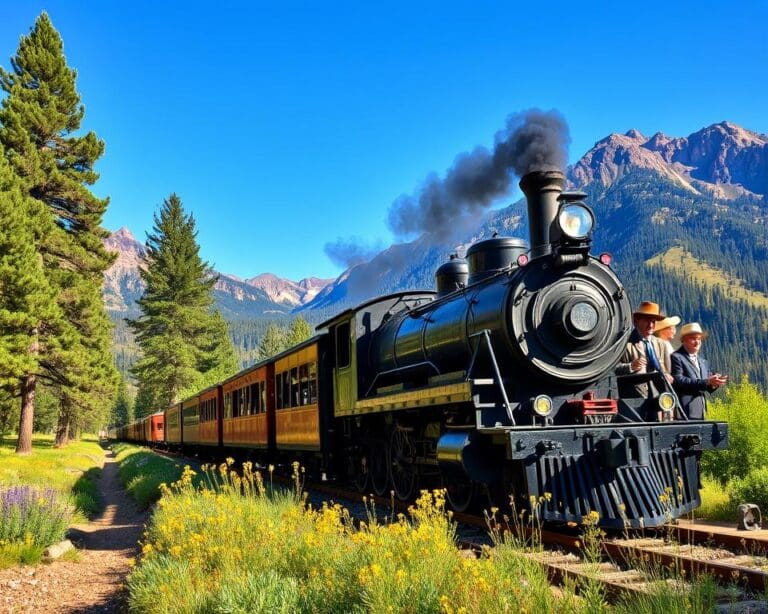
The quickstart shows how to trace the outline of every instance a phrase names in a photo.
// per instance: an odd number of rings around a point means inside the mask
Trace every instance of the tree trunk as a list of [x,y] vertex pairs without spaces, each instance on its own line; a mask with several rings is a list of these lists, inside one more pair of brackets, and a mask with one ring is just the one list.
[[55,448],[59,448],[67,446],[69,443],[70,427],[70,417],[68,409],[63,403],[59,413],[54,445]]
[[21,410],[19,431],[16,449],[16,453],[20,455],[27,455],[32,453],[32,439],[36,384],[36,375],[32,374],[22,378],[21,383]]

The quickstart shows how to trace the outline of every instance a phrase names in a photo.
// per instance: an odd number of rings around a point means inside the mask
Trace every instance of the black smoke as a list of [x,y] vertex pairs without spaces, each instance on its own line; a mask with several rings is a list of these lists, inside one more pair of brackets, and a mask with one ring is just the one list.
[[467,222],[489,207],[497,199],[510,193],[513,179],[535,170],[564,169],[567,161],[567,149],[570,139],[567,123],[559,112],[534,109],[508,116],[505,128],[497,133],[492,152],[484,147],[476,147],[473,152],[460,154],[442,180],[435,173],[427,177],[417,194],[400,196],[391,206],[388,213],[388,226],[399,239],[427,232],[433,242],[444,240],[459,226],[466,226]]

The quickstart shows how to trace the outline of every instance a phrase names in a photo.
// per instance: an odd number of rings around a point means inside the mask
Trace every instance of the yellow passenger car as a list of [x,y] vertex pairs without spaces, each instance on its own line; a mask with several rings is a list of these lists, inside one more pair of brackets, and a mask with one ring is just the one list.
[[274,362],[275,413],[276,443],[278,449],[319,450],[321,445],[320,436],[320,428],[318,382],[318,339],[313,339],[281,355]]
[[272,364],[263,364],[241,373],[223,384],[222,388],[224,408],[223,427],[223,446],[260,448],[267,448],[270,441],[270,432],[274,430],[274,422],[268,410],[274,398],[273,380],[272,373],[274,372]]

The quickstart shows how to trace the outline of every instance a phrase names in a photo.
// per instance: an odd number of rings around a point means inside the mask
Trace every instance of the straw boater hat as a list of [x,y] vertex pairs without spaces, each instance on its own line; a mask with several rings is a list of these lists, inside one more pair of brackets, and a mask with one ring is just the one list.
[[678,316],[670,316],[658,321],[655,328],[655,332],[657,333],[663,330],[674,326],[675,327],[680,324],[681,320]]
[[680,331],[680,338],[682,339],[686,336],[692,334],[701,334],[703,339],[704,338],[708,337],[708,333],[704,332],[701,326],[698,322],[691,322],[693,323],[688,323],[683,326]]
[[665,316],[661,312],[658,304],[648,301],[642,301],[635,312],[633,312],[633,317],[641,316],[645,317],[649,317],[657,321],[664,320]]

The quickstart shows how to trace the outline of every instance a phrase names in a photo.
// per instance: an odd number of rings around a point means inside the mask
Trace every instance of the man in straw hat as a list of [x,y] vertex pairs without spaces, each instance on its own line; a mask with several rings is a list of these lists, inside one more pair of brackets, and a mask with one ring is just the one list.
[[[644,300],[633,314],[634,329],[630,336],[625,350],[616,369],[618,375],[657,372],[663,373],[667,381],[671,384],[672,378],[666,366],[669,362],[669,352],[663,341],[653,335],[657,322],[664,320],[665,316],[661,312],[658,304]],[[659,389],[659,382],[649,381],[635,384],[635,389],[639,397],[648,398],[658,396],[664,391]]]
[[702,343],[707,335],[698,322],[684,324],[680,332],[682,346],[671,355],[672,372],[674,379],[674,387],[679,397],[682,407],[689,419],[703,420],[706,409],[706,403],[705,392],[712,392],[728,382],[728,376],[717,373],[712,373],[708,363],[700,354]]
[[657,322],[655,328],[654,335],[660,339],[666,347],[665,365],[667,373],[671,373],[671,354],[675,351],[671,343],[676,334],[676,328],[680,323],[681,319],[677,316],[669,316]]

